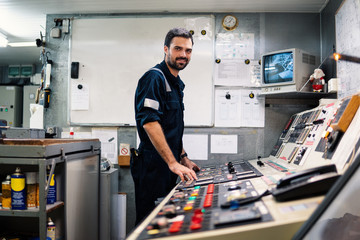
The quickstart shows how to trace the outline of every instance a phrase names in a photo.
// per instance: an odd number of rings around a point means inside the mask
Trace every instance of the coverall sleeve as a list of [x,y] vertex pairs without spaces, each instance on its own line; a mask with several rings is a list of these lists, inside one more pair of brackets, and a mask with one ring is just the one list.
[[150,71],[144,74],[144,75],[139,81],[135,99],[136,121],[140,120],[140,125],[142,126],[149,122],[157,121],[161,122],[165,105],[165,101],[166,93],[165,84],[160,74],[154,71]]

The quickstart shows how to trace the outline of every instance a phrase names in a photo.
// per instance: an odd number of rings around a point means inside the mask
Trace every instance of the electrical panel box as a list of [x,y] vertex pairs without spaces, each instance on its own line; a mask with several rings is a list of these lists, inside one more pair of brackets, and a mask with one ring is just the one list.
[[35,66],[33,65],[10,65],[8,69],[8,78],[29,78],[34,75],[35,71]]
[[23,88],[23,121],[22,119],[23,127],[26,128],[30,128],[30,119],[31,115],[30,108],[30,104],[35,103],[36,92],[39,87],[40,86],[32,85],[25,85]]
[[11,78],[19,78],[20,76],[20,65],[10,65],[8,69],[8,77]]
[[22,113],[23,105],[22,107],[23,102],[22,98],[23,96],[23,92],[22,87],[16,86],[0,86],[0,120],[4,120],[7,122],[7,126],[16,127],[21,127],[22,123]]
[[20,76],[23,77],[29,77],[33,76],[35,72],[35,68],[34,65],[21,65],[20,72]]

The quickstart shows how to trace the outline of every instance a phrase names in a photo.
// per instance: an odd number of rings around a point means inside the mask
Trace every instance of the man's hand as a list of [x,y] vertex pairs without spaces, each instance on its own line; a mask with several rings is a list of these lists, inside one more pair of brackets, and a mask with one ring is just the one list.
[[196,172],[200,171],[200,169],[197,165],[186,157],[185,157],[181,159],[180,163],[185,166],[189,168],[190,169],[194,170]]
[[[197,180],[197,177],[194,171],[193,172],[194,166],[192,165],[184,165],[184,166],[177,162],[167,142],[161,126],[157,121],[153,122],[148,122],[143,126],[149,137],[152,143],[162,158],[168,165],[170,170],[181,178],[182,181],[187,180]],[[195,163],[196,168],[198,168]]]
[[172,172],[176,174],[180,177],[182,182],[183,182],[186,180],[197,180],[197,177],[195,172],[191,169],[187,167],[182,165],[176,161],[175,161],[168,164],[169,168]]

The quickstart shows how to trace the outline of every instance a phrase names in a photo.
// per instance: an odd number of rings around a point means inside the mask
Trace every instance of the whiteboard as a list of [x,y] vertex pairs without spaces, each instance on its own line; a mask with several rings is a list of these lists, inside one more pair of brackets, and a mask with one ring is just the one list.
[[[338,53],[357,57],[360,57],[360,0],[344,0],[337,13],[335,17],[336,31],[336,50]],[[337,61],[337,77],[339,78],[338,85],[338,98],[343,98],[354,94],[360,91],[360,87],[359,83],[360,79],[360,67],[359,63],[356,63],[344,61]]]
[[[162,61],[164,57],[164,40],[167,32],[174,27],[184,27],[189,30],[194,30],[194,43],[192,57],[188,66],[179,74],[186,86],[184,92],[184,102],[185,106],[184,119],[186,126],[213,126],[213,79],[212,81],[214,58],[214,18],[211,14],[206,16],[178,17],[133,17],[111,18],[82,18],[73,20],[72,25],[69,62],[79,62],[79,79],[72,79],[69,75],[69,120],[70,124],[87,125],[135,125],[134,100],[134,94],[139,78],[149,69]],[[81,108],[74,103],[80,99],[84,101]],[[205,30],[205,35],[201,34],[201,30]],[[83,89],[77,89],[80,84]]]

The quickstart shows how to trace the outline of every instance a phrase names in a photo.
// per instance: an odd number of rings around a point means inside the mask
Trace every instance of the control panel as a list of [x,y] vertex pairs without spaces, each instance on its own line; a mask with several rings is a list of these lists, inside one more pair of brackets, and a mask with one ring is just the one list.
[[257,192],[249,180],[239,180],[237,181],[229,181],[221,183],[198,184],[196,183],[191,187],[178,187],[167,202],[141,233],[137,239],[147,239],[173,236],[217,229],[232,226],[236,226],[253,223],[272,221],[273,219],[267,208],[262,201],[259,201],[246,204],[239,204],[239,200],[258,196]]
[[18,86],[0,86],[0,120],[2,124],[6,126],[17,127],[21,127],[22,121],[22,88]]
[[260,222],[271,221],[272,217],[262,201],[243,203],[239,201],[253,198],[259,196],[252,183],[248,179],[263,176],[259,171],[246,161],[238,160],[224,164],[203,166],[197,174],[198,180],[194,181],[180,182],[171,197],[138,237],[137,239],[145,239],[179,235],[216,229],[230,226]]
[[259,171],[246,161],[235,161],[233,162],[229,162],[225,164],[215,165],[210,165],[201,167],[201,170],[197,173],[198,181],[190,181],[184,182],[179,184],[177,188],[181,189],[185,187],[192,187],[196,185],[205,185],[213,183],[222,183],[237,180],[253,178],[263,176]]
[[[129,239],[150,239],[154,238],[181,239],[214,239],[227,234],[233,239],[290,239],[301,224],[307,220],[322,198],[316,198],[317,194],[325,194],[352,161],[354,154],[360,147],[360,114],[358,110],[360,103],[360,96],[337,100],[335,99],[323,100],[318,107],[292,115],[286,124],[269,157],[255,159],[247,161],[240,160],[217,165],[209,165],[201,166],[201,171],[197,172],[198,180],[179,183],[156,209],[140,226]],[[332,172],[321,172],[321,170],[329,168]]]

